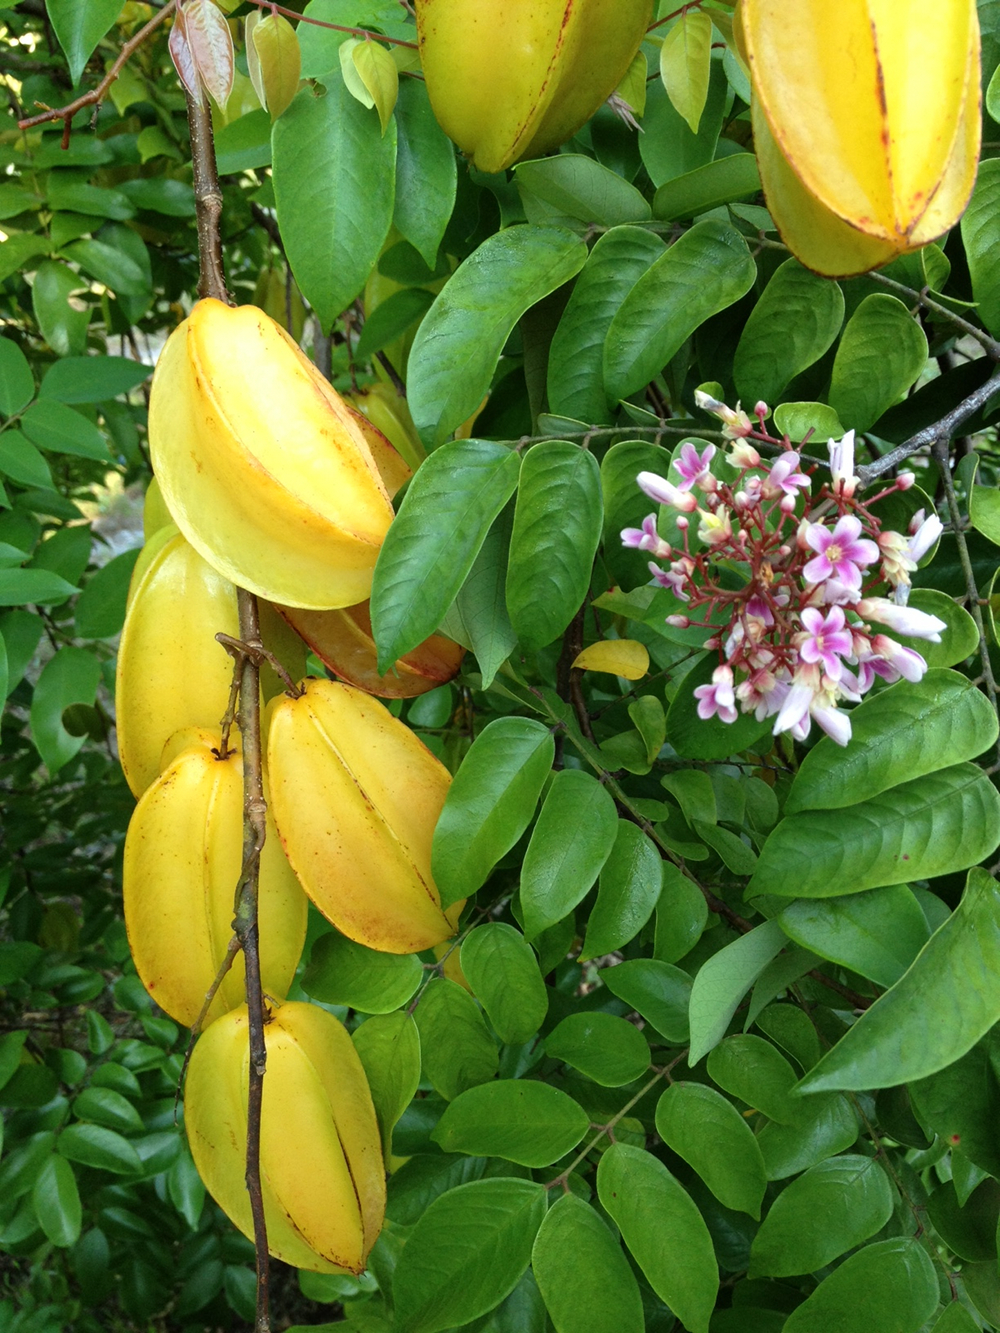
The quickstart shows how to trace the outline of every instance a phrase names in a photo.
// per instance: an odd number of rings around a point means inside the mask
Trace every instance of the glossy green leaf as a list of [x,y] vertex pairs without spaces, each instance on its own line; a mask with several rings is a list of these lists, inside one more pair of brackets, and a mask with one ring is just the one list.
[[429,308],[434,299],[432,293],[421,287],[406,287],[394,293],[374,309],[366,320],[355,350],[355,355],[359,361],[370,359],[372,355],[416,325]]
[[789,436],[790,440],[797,443],[802,442],[808,434],[810,439],[842,438],[845,429],[833,408],[820,402],[784,402],[775,409],[773,419],[776,430]]
[[141,177],[121,183],[119,188],[122,194],[138,208],[146,211],[157,212],[169,217],[193,218],[196,210],[194,191],[186,181],[165,177]]
[[708,909],[705,896],[694,882],[685,876],[673,862],[663,861],[663,886],[657,907],[654,946],[654,957],[669,964],[683,959],[699,939],[707,923]]
[[996,714],[986,698],[968,679],[953,671],[931,670],[918,682],[903,681],[863,701],[851,714],[852,740],[846,747],[837,746],[830,738],[822,738],[804,758],[784,804],[786,815],[804,810],[842,808],[877,795],[894,785],[975,757],[995,742],[998,728]]
[[32,1190],[32,1202],[37,1219],[49,1242],[61,1249],[74,1245],[80,1234],[82,1219],[82,1205],[73,1169],[64,1158],[52,1154],[44,1164]]
[[57,38],[67,57],[72,84],[78,83],[84,67],[100,41],[113,25],[122,8],[120,0],[61,0],[48,0],[47,13]]
[[640,527],[644,518],[657,506],[637,487],[636,478],[640,471],[650,471],[666,476],[670,458],[669,452],[661,447],[645,441],[626,441],[612,445],[601,462],[601,474],[604,505],[603,558],[611,576],[622,588],[629,590],[649,583],[649,553],[623,547],[620,533],[627,527]]
[[300,984],[307,993],[325,1004],[345,1005],[366,1014],[387,1014],[407,1003],[423,979],[423,968],[416,954],[398,955],[372,950],[333,930],[318,936],[314,943]]
[[[39,614],[20,608],[21,603],[30,599],[16,596],[16,589],[6,585],[6,590],[12,599],[8,604],[18,608],[0,614],[0,629],[6,648],[8,672],[8,694],[19,684],[32,660],[44,630],[44,622]],[[60,596],[57,589],[51,597],[52,601],[63,600],[67,594],[65,589]],[[0,571],[0,594],[5,589],[4,576]],[[33,571],[31,577],[36,578],[38,571]],[[0,606],[4,600],[0,595]]]
[[972,763],[963,763],[917,778],[843,810],[806,811],[785,817],[766,841],[746,895],[751,898],[762,893],[783,897],[831,897],[966,869],[989,855],[1000,841],[1000,796],[981,770]]
[[873,1333],[875,1329],[895,1333],[918,1333],[937,1307],[939,1295],[937,1277],[931,1260],[918,1241],[907,1237],[881,1241],[866,1247],[850,1257],[822,1282],[810,1296],[789,1315],[782,1333]]
[[234,174],[246,170],[270,166],[272,161],[271,118],[264,109],[257,109],[229,122],[216,134],[215,141],[219,171],[220,175]]
[[135,549],[114,557],[87,581],[74,607],[74,612],[77,636],[84,639],[111,638],[123,628],[129,584],[139,551]]
[[489,688],[497,672],[516,646],[517,638],[511,626],[507,610],[505,591],[510,539],[513,520],[513,505],[509,502],[490,528],[470,571],[442,625],[442,631],[464,643],[475,653],[484,689]]
[[379,671],[384,671],[402,655],[416,647],[437,628],[470,571],[491,526],[517,485],[520,456],[500,445],[482,440],[457,440],[446,445],[422,463],[409,486],[400,509],[379,552],[372,589],[371,610],[374,635],[379,651]]
[[646,109],[643,118],[643,134],[639,136],[639,147],[642,161],[654,186],[659,187],[668,181],[709,163],[714,159],[729,95],[728,82],[720,62],[711,61],[708,94],[697,134],[693,134],[681,115],[670,101],[660,79],[648,84]]
[[712,673],[719,664],[717,655],[711,653],[697,663],[683,678],[667,713],[667,738],[679,756],[703,761],[720,760],[752,748],[764,737],[769,736],[773,725],[770,720],[758,721],[753,713],[740,713],[734,723],[725,724],[716,715],[706,720],[698,716],[694,689],[711,681]]
[[202,1213],[206,1196],[206,1190],[189,1151],[183,1150],[167,1171],[167,1188],[171,1201],[179,1214],[184,1218],[192,1230],[197,1229]]
[[979,1325],[963,1304],[957,1299],[948,1304],[940,1318],[933,1326],[933,1333],[979,1333]]
[[56,1146],[59,1153],[66,1159],[116,1174],[131,1174],[141,1169],[141,1162],[134,1146],[121,1135],[110,1129],[94,1124],[77,1123],[69,1126],[60,1133]]
[[572,233],[559,227],[513,226],[490,237],[459,266],[442,291],[416,333],[408,364],[408,401],[415,424],[429,447],[441,444],[451,432],[479,408],[510,332],[525,311],[577,274],[587,259],[586,245]]
[[635,1277],[613,1233],[588,1204],[570,1193],[560,1198],[547,1213],[538,1232],[532,1252],[532,1269],[556,1333],[642,1333],[644,1326],[641,1297]]
[[925,366],[928,353],[926,336],[903,302],[887,293],[873,293],[863,300],[846,324],[833,365],[829,402],[841,421],[857,431],[867,431],[889,407],[893,406],[914,383]]
[[839,284],[808,271],[794,259],[788,259],[776,270],[745,324],[736,350],[733,373],[738,393],[749,404],[761,399],[773,407],[793,378],[820,359],[833,343],[843,323],[844,299]]
[[109,465],[111,461],[106,440],[98,428],[80,413],[59,402],[43,398],[31,406],[21,419],[21,425],[28,438],[40,448],[59,453],[88,458]]
[[43,336],[57,356],[83,353],[92,308],[82,303],[76,296],[87,284],[65,264],[54,261],[46,261],[38,266],[32,288],[32,301],[34,312]]
[[720,1088],[779,1123],[790,1124],[801,1118],[803,1107],[801,1101],[790,1094],[796,1083],[796,1074],[788,1060],[769,1042],[755,1035],[743,1033],[728,1037],[710,1052],[707,1064],[707,1073]]
[[518,841],[533,817],[541,790],[554,759],[554,742],[548,729],[535,720],[512,717],[493,719],[476,738],[451,785],[435,831],[432,852],[432,870],[444,907],[475,892],[486,880],[499,859]]
[[952,916],[936,931],[902,979],[875,1002],[802,1082],[805,1090],[852,1089],[892,1086],[931,1075],[967,1052],[1000,1017],[1000,886],[987,872],[977,867],[970,871],[964,896]]
[[643,1034],[624,1019],[601,1012],[578,1012],[570,1014],[555,1027],[545,1040],[545,1049],[550,1058],[562,1061],[604,1087],[619,1087],[638,1079],[647,1071],[650,1061],[649,1049]]
[[600,977],[607,989],[637,1012],[670,1044],[683,1045],[688,1041],[688,1013],[692,983],[687,973],[667,963],[655,959],[633,958],[612,967],[602,969]]
[[668,181],[657,190],[653,204],[653,213],[656,218],[668,221],[692,218],[719,206],[757,193],[761,187],[755,156],[750,153],[736,152]]
[[500,1158],[534,1168],[549,1166],[574,1149],[587,1133],[590,1123],[588,1115],[578,1103],[559,1089],[538,1081],[525,1079],[505,1079],[480,1085],[463,1093],[449,1104],[431,1137],[445,1152]]
[[11,338],[0,338],[0,415],[9,417],[22,410],[31,400],[34,395],[34,381],[28,361],[21,349]]
[[519,163],[513,170],[519,190],[539,198],[562,215],[609,228],[631,223],[648,221],[651,216],[650,206],[641,193],[620,175],[583,154],[564,153],[553,156]]
[[[98,240],[85,238],[65,246],[61,252],[63,256],[79,264],[86,273],[115,292],[118,297],[152,297],[150,273],[122,249]],[[100,400],[89,396],[85,398],[63,398],[60,400],[83,402]],[[127,362],[135,370],[137,362]],[[97,364],[99,359],[93,358],[91,365]],[[119,362],[126,358],[109,358]],[[152,367],[147,367],[146,374],[151,373]],[[109,398],[114,394],[103,395]]]
[[490,922],[471,931],[462,944],[460,953],[462,971],[502,1042],[514,1045],[524,1044],[536,1033],[544,1021],[548,1007],[548,995],[534,952],[521,933],[506,923]]
[[688,1194],[660,1161],[641,1149],[617,1142],[602,1157],[597,1172],[597,1188],[601,1203],[621,1230],[623,1239],[655,1293],[668,1304],[691,1333],[707,1333],[719,1286],[718,1270],[709,1232],[700,1212]]
[[[566,916],[584,897],[594,883],[608,858],[616,838],[618,820],[614,801],[607,789],[588,773],[574,768],[556,773],[546,796],[524,857],[520,894],[526,935],[531,939]],[[566,839],[566,829],[574,829],[573,839]]]
[[789,938],[822,957],[845,966],[884,987],[895,985],[929,938],[927,921],[916,898],[907,885],[896,885],[831,899],[804,899],[793,902],[779,913],[776,919]]
[[656,1108],[656,1130],[669,1148],[689,1164],[723,1205],[758,1219],[766,1185],[765,1167],[760,1148],[746,1121],[728,1100],[712,1088],[691,1082],[674,1082],[662,1095]]
[[10,673],[6,644],[1,632],[0,634],[0,713],[2,713],[5,700],[9,692]]
[[352,1040],[363,1065],[376,1113],[382,1138],[384,1156],[388,1162],[391,1154],[393,1128],[413,1098],[420,1081],[421,1065],[420,1039],[414,1019],[404,1011],[371,1017],[354,1030]]
[[[46,664],[35,687],[30,710],[31,732],[33,741],[49,771],[54,774],[79,752],[86,737],[71,735],[62,724],[63,711],[74,704],[92,705],[101,676],[100,663],[92,653],[74,646],[62,647]],[[5,575],[0,574],[0,587]],[[51,580],[57,576],[45,574]],[[45,572],[37,571],[40,577]]]
[[764,1125],[757,1135],[769,1180],[786,1179],[836,1155],[854,1144],[858,1138],[859,1126],[856,1114],[847,1098],[839,1095],[825,1095],[804,1099],[801,1115],[795,1124],[787,1125],[774,1121]]
[[0,243],[0,281],[4,280],[24,266],[37,267],[30,262],[38,257],[50,253],[51,243],[48,237],[41,235],[15,234]]
[[[655,234],[635,227],[616,227],[599,238],[574,287],[551,342],[547,373],[547,394],[550,411],[593,424],[612,420],[604,385],[604,341],[613,318],[633,285],[665,251],[664,241]],[[606,480],[604,501],[608,504]],[[649,504],[640,494],[641,503]]]
[[707,98],[711,68],[712,20],[708,13],[696,9],[683,12],[665,34],[660,51],[660,75],[671,103],[687,124],[692,133],[696,135]]
[[990,159],[981,163],[973,194],[961,222],[961,232],[979,317],[988,330],[995,335],[1000,334],[1000,274],[995,263],[996,248],[1000,241],[1000,160]]
[[1000,1216],[1000,1183],[988,1178],[979,1185],[965,1201],[960,1204],[954,1182],[946,1182],[933,1190],[927,1202],[928,1216],[935,1230],[950,1250],[962,1259],[973,1262],[995,1261],[997,1253],[997,1227]]
[[[876,1161],[870,1157],[847,1154],[817,1164],[785,1188],[773,1202],[751,1246],[750,1276],[784,1277],[810,1273],[824,1267],[878,1232],[893,1214],[893,1196],[888,1177]],[[822,1227],[815,1226],[817,1218],[822,1218]]]
[[430,1204],[408,1238],[393,1275],[393,1296],[399,1333],[438,1333],[476,1318],[493,1308],[514,1289],[528,1265],[534,1240],[546,1210],[545,1187],[531,1181],[504,1178],[474,1181],[450,1190]]
[[52,532],[37,545],[28,568],[46,570],[57,575],[73,585],[78,584],[89,562],[92,542],[90,530],[85,526],[72,527],[66,526]]
[[273,186],[282,241],[296,281],[326,330],[362,289],[377,260],[393,217],[396,135],[394,121],[383,136],[377,113],[357,102],[339,76],[328,79],[324,95],[316,96],[311,88],[299,93],[273,127]]
[[110,1129],[127,1133],[144,1130],[143,1121],[135,1107],[126,1097],[110,1088],[87,1087],[75,1099],[73,1105],[74,1115],[81,1120],[90,1121]]
[[705,962],[695,977],[690,1004],[691,1044],[688,1062],[692,1066],[721,1040],[738,1005],[759,974],[784,945],[785,937],[776,923],[766,922],[727,945]]
[[423,1073],[440,1095],[451,1100],[467,1089],[489,1081],[496,1076],[498,1065],[497,1049],[479,1009],[470,994],[456,983],[444,978],[435,978],[426,986],[414,1015],[420,1038]]
[[45,374],[40,392],[40,397],[65,404],[96,403],[126,394],[147,379],[153,368],[123,357],[106,356],[84,357],[68,357],[54,363]]
[[7,429],[0,436],[0,473],[19,485],[50,490],[55,487],[48,464],[37,448],[17,429]]
[[756,276],[756,266],[741,234],[717,220],[705,220],[690,229],[638,279],[611,322],[604,349],[604,377],[608,398],[614,403],[646,387],[701,324],[736,301],[750,289]]
[[531,651],[546,646],[562,634],[584,601],[590,586],[593,560],[601,534],[603,514],[599,465],[591,452],[564,441],[547,441],[528,450],[521,466],[506,582],[506,601],[511,624],[522,644]]
[[420,253],[430,268],[435,266],[440,244],[454,206],[457,174],[454,148],[435,120],[423,83],[418,79],[401,79],[395,111],[397,129],[396,188],[393,220],[397,229]]
[[656,848],[644,832],[630,820],[619,819],[614,844],[600,874],[597,900],[589,918],[581,956],[586,959],[613,952],[636,937],[651,915],[660,897],[663,881],[662,860]]
[[963,1156],[978,1167],[994,1176],[1000,1175],[1000,1149],[995,1128],[1000,1116],[1000,1088],[992,1055],[995,1038],[989,1036],[973,1046],[968,1052],[933,1075],[911,1083],[908,1089],[914,1110],[931,1132],[960,1147]]

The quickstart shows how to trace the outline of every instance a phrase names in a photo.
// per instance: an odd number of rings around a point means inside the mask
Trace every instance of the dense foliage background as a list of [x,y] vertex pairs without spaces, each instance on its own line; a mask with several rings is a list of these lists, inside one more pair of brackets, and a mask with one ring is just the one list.
[[[490,177],[467,167],[437,126],[406,46],[396,109],[367,105],[344,80],[341,30],[298,25],[304,85],[272,126],[240,58],[234,96],[215,118],[229,289],[287,326],[343,393],[376,389],[416,474],[375,576],[374,621],[386,662],[441,626],[471,649],[455,682],[394,708],[461,779],[439,830],[435,867],[448,898],[470,897],[457,947],[442,959],[374,955],[314,918],[295,995],[328,1005],[353,1029],[372,1084],[391,1170],[387,1225],[363,1279],[277,1273],[274,1326],[337,1324],[359,1330],[661,1331],[960,1330],[1000,1327],[997,1023],[1000,1018],[1000,888],[988,872],[1000,838],[996,809],[997,398],[960,421],[949,449],[917,456],[918,489],[884,502],[892,527],[936,504],[947,529],[911,600],[948,623],[922,684],[891,687],[857,709],[852,747],[772,740],[769,723],[700,721],[693,696],[718,660],[702,648],[707,631],[666,626],[673,603],[618,535],[651,507],[633,482],[641,469],[663,473],[685,437],[719,441],[718,422],[694,405],[699,385],[731,404],[765,399],[792,440],[859,431],[859,460],[871,462],[943,418],[987,382],[1000,358],[1000,125],[986,113],[980,180],[962,227],[883,272],[834,284],[790,261],[764,209],[753,164],[746,74],[730,47],[731,7],[707,0],[712,39],[667,92],[656,73],[665,26],[652,31],[626,88],[639,130],[606,105],[560,154]],[[145,432],[148,377],[159,347],[194,302],[198,265],[184,99],[167,56],[165,24],[136,52],[93,117],[21,132],[17,120],[93,86],[154,6],[105,0],[24,0],[0,10],[0,334],[0,792],[0,1103],[4,1111],[0,1185],[1,1331],[243,1329],[253,1317],[252,1249],[205,1196],[177,1121],[176,1094],[187,1034],[156,1011],[131,968],[120,909],[121,847],[133,802],[114,758],[114,660],[150,475]],[[310,0],[306,16],[412,41],[412,17],[398,0]],[[638,682],[571,667],[580,648],[617,637],[643,642],[652,666]],[[980,0],[985,90],[1000,58],[1000,2]],[[802,1098],[790,1090],[829,1050],[823,1091]]]

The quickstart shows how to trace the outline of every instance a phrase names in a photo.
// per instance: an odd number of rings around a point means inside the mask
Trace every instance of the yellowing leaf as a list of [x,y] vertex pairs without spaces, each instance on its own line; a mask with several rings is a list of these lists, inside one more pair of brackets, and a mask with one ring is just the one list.
[[599,641],[584,649],[573,661],[572,668],[599,671],[620,676],[629,680],[640,680],[649,671],[649,656],[646,647],[638,641],[625,639]]
[[399,73],[396,63],[387,49],[375,41],[365,40],[357,44],[350,53],[357,73],[368,92],[379,115],[383,136],[387,128],[397,100]]
[[670,101],[689,126],[693,133],[697,133],[707,97],[711,67],[712,22],[707,14],[699,10],[691,10],[683,15],[665,36],[660,53],[660,71],[662,80]]
[[349,38],[339,46],[339,55],[342,74],[348,90],[354,98],[370,109],[375,106],[375,101],[361,77],[353,59],[354,49],[363,44],[361,40],[356,38]]
[[[252,27],[247,19],[247,48],[248,64],[255,88],[262,103],[270,113],[272,120],[277,119],[288,106],[298,90],[301,66],[301,55],[296,32],[285,18],[273,13],[263,18]],[[251,46],[255,57],[253,65],[250,59]],[[254,80],[254,63],[258,69]]]
[[628,71],[616,90],[617,95],[629,106],[636,118],[641,118],[644,113],[646,103],[648,64],[645,54],[640,50],[634,58]]

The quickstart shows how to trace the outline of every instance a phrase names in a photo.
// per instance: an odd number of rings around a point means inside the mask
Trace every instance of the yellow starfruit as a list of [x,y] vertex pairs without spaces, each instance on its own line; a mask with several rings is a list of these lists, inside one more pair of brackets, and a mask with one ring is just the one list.
[[355,604],[368,596],[376,557],[394,513],[365,439],[341,398],[280,326],[254,306],[231,308],[214,299],[202,299],[170,337],[159,358],[152,385],[149,421],[150,456],[166,503],[175,522],[197,551],[231,582],[281,605],[326,609]]
[[[232,937],[235,894],[243,863],[243,806],[242,759],[236,750],[219,759],[220,733],[190,729],[166,744],[166,768],[142,797],[130,821],[124,851],[123,890],[125,923],[135,967],[146,989],[164,1011],[184,1026],[194,1026]],[[258,904],[262,985],[266,994],[283,999],[293,979],[305,939],[308,902],[282,850],[271,818],[260,862]],[[209,1021],[237,1007],[246,999],[243,955],[238,955],[215,997],[208,1015]]]
[[268,762],[273,813],[288,859],[313,903],[344,935],[372,949],[401,954],[420,952],[455,934],[462,902],[443,910],[430,868],[432,836],[451,781],[448,771],[410,730],[374,698],[345,684],[309,679],[301,696],[278,699],[269,711]]
[[[385,1178],[378,1125],[364,1069],[347,1032],[334,1016],[312,1004],[291,1001],[275,1009],[265,1027],[267,1070],[263,1085],[260,1158],[263,1201],[270,1254],[295,1267],[312,1271],[361,1273],[382,1225],[385,1207]],[[251,1206],[245,1183],[249,1062],[247,1010],[244,1006],[213,1022],[197,1043],[190,1064],[185,1091],[185,1126],[194,1162],[212,1197],[246,1236],[253,1238]]]
[[637,52],[652,15],[653,0],[497,0],[486,6],[479,0],[418,0],[416,9],[420,55],[430,102],[440,125],[482,172],[496,173],[524,157],[541,155],[565,142],[594,114],[623,78]]

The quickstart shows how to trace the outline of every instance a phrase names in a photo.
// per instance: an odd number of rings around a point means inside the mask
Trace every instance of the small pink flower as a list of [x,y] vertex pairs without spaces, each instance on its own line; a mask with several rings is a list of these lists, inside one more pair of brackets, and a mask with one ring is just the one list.
[[701,520],[698,530],[698,539],[707,545],[720,546],[731,540],[733,534],[729,510],[723,507],[713,513],[699,509]]
[[668,505],[688,513],[693,512],[697,507],[697,502],[694,496],[689,494],[666,479],[653,472],[644,471],[639,473],[636,480],[641,490],[651,498],[659,503]]
[[921,654],[900,644],[884,635],[879,634],[873,637],[872,647],[878,657],[907,680],[913,682],[920,682],[927,669],[927,664]]
[[758,467],[761,463],[761,456],[754,446],[745,439],[739,439],[734,442],[728,456],[730,462],[738,468],[742,469]]
[[807,607],[801,614],[801,620],[806,632],[795,637],[800,640],[799,651],[801,660],[809,664],[822,664],[825,674],[833,681],[839,680],[843,667],[842,657],[851,656],[853,644],[851,632],[846,626],[846,620],[841,606],[833,605],[825,617],[817,608]]
[[685,442],[681,447],[680,455],[672,464],[681,479],[678,489],[689,492],[694,485],[703,490],[715,489],[715,481],[710,471],[710,463],[717,450],[713,444],[707,444],[701,455],[693,443]]
[[854,473],[855,431],[850,429],[839,442],[829,439],[828,444],[834,493],[840,492],[846,497],[851,497],[860,481]]
[[941,642],[941,632],[947,628],[946,623],[937,617],[908,606],[900,606],[884,598],[875,597],[860,600],[855,608],[859,616],[885,625],[895,632],[909,636],[921,638],[937,643]]
[[717,715],[725,723],[735,722],[737,717],[732,670],[728,665],[721,665],[713,671],[712,684],[695,687],[694,696],[699,700],[697,708],[698,716],[705,720]]
[[656,516],[652,513],[643,520],[641,528],[627,528],[621,531],[622,546],[649,552],[661,559],[667,559],[671,553],[670,545],[659,537],[657,530]]
[[669,570],[664,570],[654,563],[650,561],[649,569],[656,583],[661,587],[668,589],[679,599],[685,601],[691,600],[685,588],[687,576],[683,568],[678,568],[680,562],[675,562]]
[[862,569],[878,559],[879,549],[875,542],[861,537],[862,524],[855,516],[849,515],[840,518],[832,532],[819,523],[805,525],[804,540],[810,548],[818,553],[803,569],[803,578],[816,585],[834,577],[846,587],[859,590],[862,582]]
[[938,539],[943,531],[943,525],[936,515],[932,514],[928,517],[923,519],[912,532],[909,544],[909,558],[918,563],[927,553]]
[[774,498],[780,495],[795,497],[797,488],[810,489],[810,480],[806,475],[796,470],[800,463],[799,455],[793,451],[787,451],[774,461],[768,475],[762,482],[762,492],[768,498]]
[[851,738],[852,730],[849,717],[836,707],[836,702],[826,691],[815,697],[810,710],[811,716],[828,735],[839,745],[846,746]]

